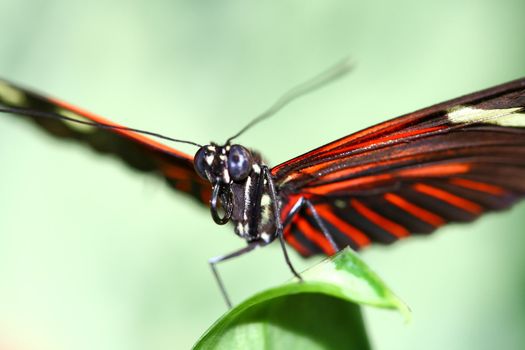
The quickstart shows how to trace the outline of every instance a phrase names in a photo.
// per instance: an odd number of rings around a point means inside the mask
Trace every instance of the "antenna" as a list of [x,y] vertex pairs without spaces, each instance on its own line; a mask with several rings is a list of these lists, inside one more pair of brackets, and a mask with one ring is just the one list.
[[22,115],[31,117],[52,119],[59,120],[64,120],[81,124],[93,126],[104,129],[124,130],[147,135],[173,142],[184,143],[199,147],[203,147],[200,144],[190,141],[173,138],[156,133],[144,130],[126,127],[82,120],[77,119],[61,115],[57,113],[40,111],[23,108],[8,108],[0,106],[0,112]]
[[279,98],[264,112],[252,120],[238,132],[227,140],[226,143],[230,143],[230,141],[238,137],[256,124],[272,116],[294,100],[298,98],[322,87],[342,77],[351,71],[355,64],[347,57],[314,77],[296,86],[285,93]]

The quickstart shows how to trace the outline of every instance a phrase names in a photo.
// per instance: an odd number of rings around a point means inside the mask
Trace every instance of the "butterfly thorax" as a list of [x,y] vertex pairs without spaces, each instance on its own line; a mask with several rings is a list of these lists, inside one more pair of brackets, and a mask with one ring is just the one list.
[[274,217],[275,213],[273,207],[268,184],[262,173],[262,163],[257,154],[257,158],[252,165],[252,170],[250,174],[243,183],[232,183],[231,187],[233,195],[233,207],[232,220],[234,224],[236,234],[248,241],[253,241],[262,240],[266,242],[272,241],[275,237],[276,230]]

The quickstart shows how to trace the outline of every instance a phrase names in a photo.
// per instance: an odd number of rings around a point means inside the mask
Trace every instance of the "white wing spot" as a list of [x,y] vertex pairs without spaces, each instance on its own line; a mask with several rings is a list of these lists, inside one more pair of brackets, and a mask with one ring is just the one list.
[[334,205],[339,208],[342,209],[347,207],[346,202],[340,199],[338,199],[334,201]]
[[524,107],[518,107],[503,109],[490,109],[488,110],[472,108],[472,107],[459,106],[449,111],[447,116],[449,121],[455,124],[478,123],[490,124],[508,127],[525,127],[525,113],[519,113],[524,111]]
[[25,94],[21,91],[11,86],[4,82],[0,81],[0,93],[1,99],[5,101],[6,103],[11,104],[17,106],[24,106],[26,103],[26,98]]
[[[63,122],[70,128],[77,131],[85,133],[92,132],[98,129],[96,126],[77,123],[72,121],[64,120]],[[92,123],[92,121],[87,118],[65,109],[60,108],[56,108],[56,112],[60,115],[75,119]]]

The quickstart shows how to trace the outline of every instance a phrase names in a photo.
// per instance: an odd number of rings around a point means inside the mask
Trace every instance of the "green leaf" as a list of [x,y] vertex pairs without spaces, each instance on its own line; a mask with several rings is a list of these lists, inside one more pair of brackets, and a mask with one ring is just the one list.
[[406,305],[386,286],[376,274],[348,248],[333,257],[325,260],[302,274],[304,282],[293,280],[280,286],[258,293],[227,312],[204,334],[193,349],[365,349],[370,349],[360,309],[358,304],[398,310],[408,319],[410,312]]

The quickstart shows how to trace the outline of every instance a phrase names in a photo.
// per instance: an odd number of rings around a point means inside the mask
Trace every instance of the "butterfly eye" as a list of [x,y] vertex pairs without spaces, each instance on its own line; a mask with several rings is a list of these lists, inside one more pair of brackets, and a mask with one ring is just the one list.
[[245,179],[249,174],[251,170],[252,166],[252,158],[250,152],[245,148],[239,145],[232,145],[229,152],[228,159],[228,171],[231,177],[235,181],[240,181]]
[[206,162],[206,158],[208,151],[205,147],[201,147],[197,152],[194,157],[194,167],[198,175],[202,178],[206,180],[208,180],[206,173],[206,169],[210,167],[208,165]]

